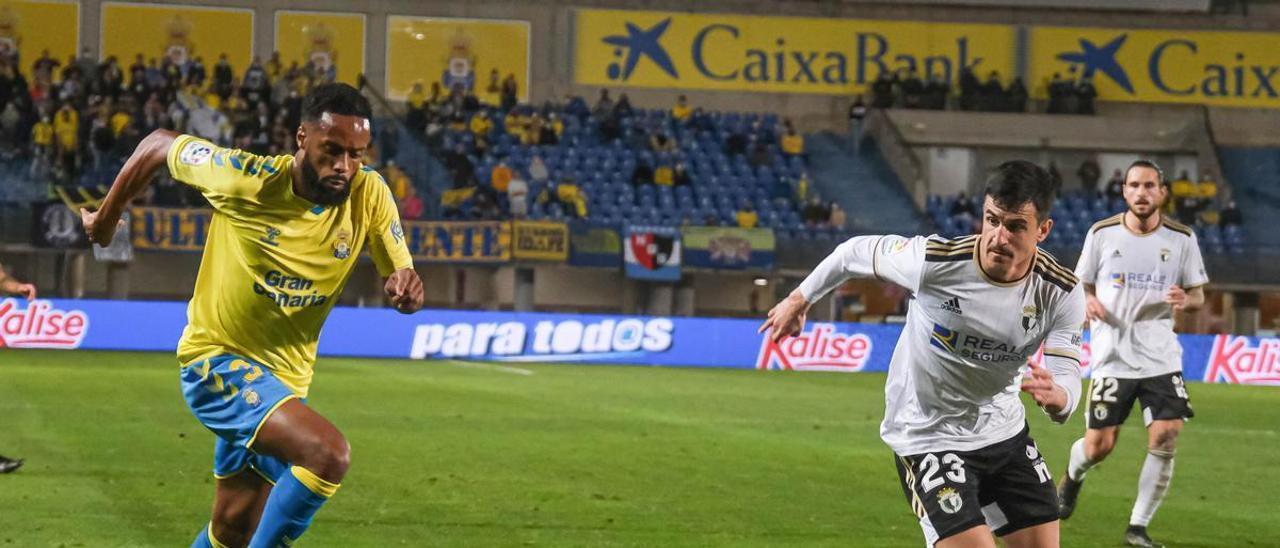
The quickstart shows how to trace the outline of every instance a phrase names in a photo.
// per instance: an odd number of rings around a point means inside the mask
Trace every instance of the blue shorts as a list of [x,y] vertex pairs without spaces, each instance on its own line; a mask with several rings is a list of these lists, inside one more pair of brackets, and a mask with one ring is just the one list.
[[184,397],[194,416],[217,436],[214,454],[214,476],[220,479],[230,477],[250,468],[272,483],[288,469],[288,465],[277,459],[255,453],[250,449],[259,430],[269,415],[286,402],[297,397],[292,391],[274,376],[266,366],[243,357],[229,354],[224,354],[189,364],[181,369],[181,384]]

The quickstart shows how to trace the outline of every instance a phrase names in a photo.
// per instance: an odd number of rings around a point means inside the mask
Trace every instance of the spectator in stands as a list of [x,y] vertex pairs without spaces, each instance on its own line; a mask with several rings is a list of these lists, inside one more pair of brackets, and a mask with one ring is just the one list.
[[631,183],[636,186],[647,184],[653,184],[655,181],[655,173],[653,168],[649,165],[648,161],[643,159],[637,162],[632,174]]
[[903,107],[911,109],[922,108],[922,97],[925,91],[925,87],[923,82],[919,77],[914,67],[907,71],[905,77],[901,78],[900,89],[903,103]]
[[549,171],[540,155],[535,155],[531,160],[528,169],[528,173],[531,181],[535,184],[544,184],[549,180],[550,176]]
[[673,119],[678,122],[683,123],[687,121],[691,114],[691,109],[688,105],[687,97],[683,94],[678,96],[676,103],[672,108],[670,112]]
[[801,217],[804,223],[810,227],[826,225],[830,219],[830,211],[818,196],[813,196],[805,207],[801,210]]
[[947,100],[950,91],[950,87],[948,83],[944,78],[942,74],[936,73],[930,75],[929,80],[925,86],[921,107],[936,110],[946,110]]
[[754,143],[749,159],[751,166],[757,169],[767,166],[772,163],[772,158],[767,144],[763,141],[752,136]]
[[735,216],[738,228],[755,228],[759,222],[758,214],[750,203],[747,203],[738,210]]
[[977,206],[974,200],[962,191],[957,197],[949,212],[953,216],[962,215],[977,216]]
[[794,127],[789,127],[786,131],[781,140],[781,150],[786,157],[802,156],[804,152],[805,143],[803,135],[798,134]]
[[840,230],[844,230],[847,221],[846,214],[838,203],[833,201],[830,205],[829,224],[833,229]]
[[673,182],[674,186],[687,186],[691,185],[691,179],[687,171],[686,165],[682,162],[677,162],[673,171]]
[[1083,77],[1079,81],[1075,89],[1076,108],[1075,113],[1078,114],[1090,115],[1095,114],[1095,100],[1097,96],[1097,92],[1089,77]]
[[872,84],[872,107],[880,109],[887,109],[894,107],[894,91],[895,81],[890,72],[891,71],[883,70]]
[[1205,169],[1202,173],[1196,185],[1196,193],[1198,198],[1203,201],[1206,205],[1211,204],[1217,199],[1218,193],[1218,186],[1209,170]]
[[401,220],[416,220],[422,218],[425,209],[423,201],[418,195],[416,189],[411,185],[409,185],[403,198],[399,200],[399,209]]
[[585,101],[582,97],[573,95],[566,95],[564,109],[567,114],[581,119],[590,115],[590,111],[587,106]]
[[99,109],[98,115],[94,117],[89,133],[89,141],[93,170],[98,171],[104,169],[107,164],[107,158],[112,149],[115,139],[110,126],[109,118],[105,110]]
[[1179,175],[1170,185],[1174,212],[1179,221],[1185,224],[1194,225],[1202,206],[1195,183],[1191,181],[1187,171],[1183,169]]
[[490,71],[487,84],[484,89],[483,99],[486,105],[500,105],[502,100],[501,77],[498,70],[495,68]]
[[514,174],[507,186],[507,194],[510,213],[513,218],[522,219],[528,215],[528,204],[527,200],[529,191],[528,183],[518,174]]
[[215,66],[213,72],[213,80],[214,92],[224,101],[231,95],[234,84],[234,74],[225,53],[219,55],[219,61]]
[[856,154],[860,153],[863,126],[864,120],[867,114],[867,108],[864,103],[862,94],[857,94],[849,109],[848,115],[850,123],[850,143],[854,153]]
[[1097,191],[1098,183],[1101,175],[1099,163],[1092,157],[1088,157],[1079,166],[1076,173],[1080,180],[1081,186],[1090,198],[1097,196]]
[[487,108],[483,108],[471,116],[469,124],[469,129],[478,143],[480,140],[487,141],[494,126]]
[[634,115],[634,109],[626,93],[622,93],[617,102],[611,110],[612,113],[615,118],[627,118]]
[[469,206],[476,190],[474,186],[468,186],[461,188],[453,188],[442,193],[441,200],[441,204],[443,211],[443,216],[447,219],[458,218],[463,217],[464,213],[463,208]]
[[676,151],[677,145],[675,139],[671,137],[663,130],[659,129],[652,134],[649,144],[650,148],[655,154],[672,153]]
[[1108,201],[1113,201],[1119,199],[1123,199],[1123,194],[1124,176],[1122,170],[1117,168],[1113,171],[1113,175],[1106,185],[1105,195]]
[[979,95],[980,109],[986,111],[1000,111],[1005,110],[1004,86],[1000,83],[1000,77],[997,71],[990,72],[987,80],[979,89]]
[[1020,77],[1015,77],[1011,82],[1006,92],[1007,102],[1007,111],[1021,113],[1026,112],[1029,95],[1028,91]]
[[1055,161],[1051,160],[1048,165],[1047,170],[1049,174],[1055,183],[1060,188],[1062,184],[1063,179]]
[[473,195],[468,216],[473,219],[484,220],[495,220],[501,218],[502,214],[497,202],[496,197],[491,188],[484,186],[479,186]]
[[1071,99],[1073,95],[1074,84],[1068,80],[1063,79],[1060,73],[1054,73],[1048,83],[1047,88],[1049,99],[1047,107],[1047,112],[1051,114],[1061,114],[1070,112],[1068,103]]
[[658,165],[658,167],[654,169],[654,174],[653,179],[655,184],[661,186],[674,186],[674,170],[671,165],[664,163]]
[[54,118],[53,126],[56,139],[55,142],[56,154],[63,169],[70,174],[74,174],[78,168],[78,161],[80,130],[79,113],[74,109],[72,104],[68,102],[62,104]]
[[726,154],[730,156],[742,155],[746,153],[748,144],[748,139],[746,133],[741,125],[734,125],[725,141]]
[[518,86],[514,74],[510,73],[502,80],[500,94],[500,110],[508,111],[513,108],[518,104]]
[[601,89],[599,97],[592,111],[592,113],[597,120],[603,120],[609,117],[615,112],[613,100],[610,97],[607,89]]
[[514,173],[508,165],[506,161],[502,160],[492,170],[490,176],[490,183],[494,190],[500,193],[507,193],[510,183],[514,177]]
[[51,118],[47,115],[43,115],[37,123],[32,126],[31,141],[33,147],[33,153],[37,159],[43,159],[47,160],[53,158],[54,150],[54,127]]
[[1237,206],[1235,200],[1230,200],[1222,210],[1219,216],[1219,223],[1221,227],[1234,226],[1240,226],[1243,222],[1243,217]]
[[563,123],[554,112],[550,112],[541,127],[539,142],[542,145],[557,145],[563,132],[564,127]]
[[463,144],[458,143],[446,158],[445,164],[452,177],[453,188],[456,189],[467,187],[473,184],[475,166],[469,157]]
[[807,172],[802,172],[798,178],[794,182],[794,192],[793,196],[797,203],[804,203],[807,201],[810,185],[810,183]]
[[964,66],[960,70],[958,81],[960,91],[959,104],[959,109],[967,111],[977,109],[979,104],[979,97],[981,84],[976,75],[969,66]]

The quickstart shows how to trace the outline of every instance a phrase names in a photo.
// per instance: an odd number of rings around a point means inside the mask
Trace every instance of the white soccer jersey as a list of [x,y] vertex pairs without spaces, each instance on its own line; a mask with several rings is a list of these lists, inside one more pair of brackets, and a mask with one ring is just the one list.
[[1094,285],[1096,295],[1108,312],[1108,319],[1091,321],[1091,374],[1096,377],[1146,378],[1182,371],[1182,350],[1174,333],[1172,307],[1163,301],[1169,286],[1176,284],[1188,290],[1209,282],[1194,232],[1184,225],[1165,219],[1154,232],[1138,235],[1124,226],[1122,214],[1098,222],[1089,231],[1075,272],[1083,283]]
[[947,240],[937,236],[906,238],[892,235],[856,237],[842,244],[803,281],[799,289],[811,303],[850,277],[874,277],[906,288],[914,294],[903,331],[892,355],[886,387],[886,409],[880,436],[899,456],[944,450],[970,451],[1015,437],[1025,426],[1024,408],[1019,398],[1021,380],[1029,359],[1045,342],[1045,361],[1056,381],[1068,394],[1068,406],[1054,420],[1064,422],[1076,406],[1080,391],[1079,351],[1084,320],[1084,296],[1075,276],[1044,251],[1037,251],[1033,271],[1021,280],[1003,284],[990,280],[978,265],[978,236]]

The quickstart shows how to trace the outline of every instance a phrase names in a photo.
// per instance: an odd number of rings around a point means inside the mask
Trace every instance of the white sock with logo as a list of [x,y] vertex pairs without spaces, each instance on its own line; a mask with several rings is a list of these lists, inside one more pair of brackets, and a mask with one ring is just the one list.
[[1147,526],[1166,494],[1171,480],[1174,464],[1174,452],[1150,449],[1149,450],[1140,474],[1138,496],[1131,514],[1130,525]]
[[1072,446],[1070,451],[1069,464],[1067,472],[1070,479],[1074,481],[1082,481],[1086,473],[1095,463],[1088,460],[1085,449],[1085,440],[1082,438],[1076,441]]

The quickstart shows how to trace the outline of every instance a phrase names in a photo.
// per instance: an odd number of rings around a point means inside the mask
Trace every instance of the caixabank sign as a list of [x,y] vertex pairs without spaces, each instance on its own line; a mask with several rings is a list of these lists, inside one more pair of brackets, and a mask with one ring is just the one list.
[[[320,338],[320,356],[345,357],[482,360],[500,362],[536,362],[643,365],[805,371],[886,372],[902,326],[844,323],[810,323],[802,335],[775,344],[756,332],[759,321],[742,319],[675,318],[663,317],[427,310],[406,317],[389,309],[335,307]],[[15,298],[0,300],[0,367],[6,362],[5,348],[39,348],[174,352],[186,322],[186,303],[85,300],[39,300],[29,303]],[[1217,335],[1180,335],[1186,379],[1217,383],[1280,385],[1280,339]],[[1082,367],[1088,372],[1088,343],[1086,339]]]

